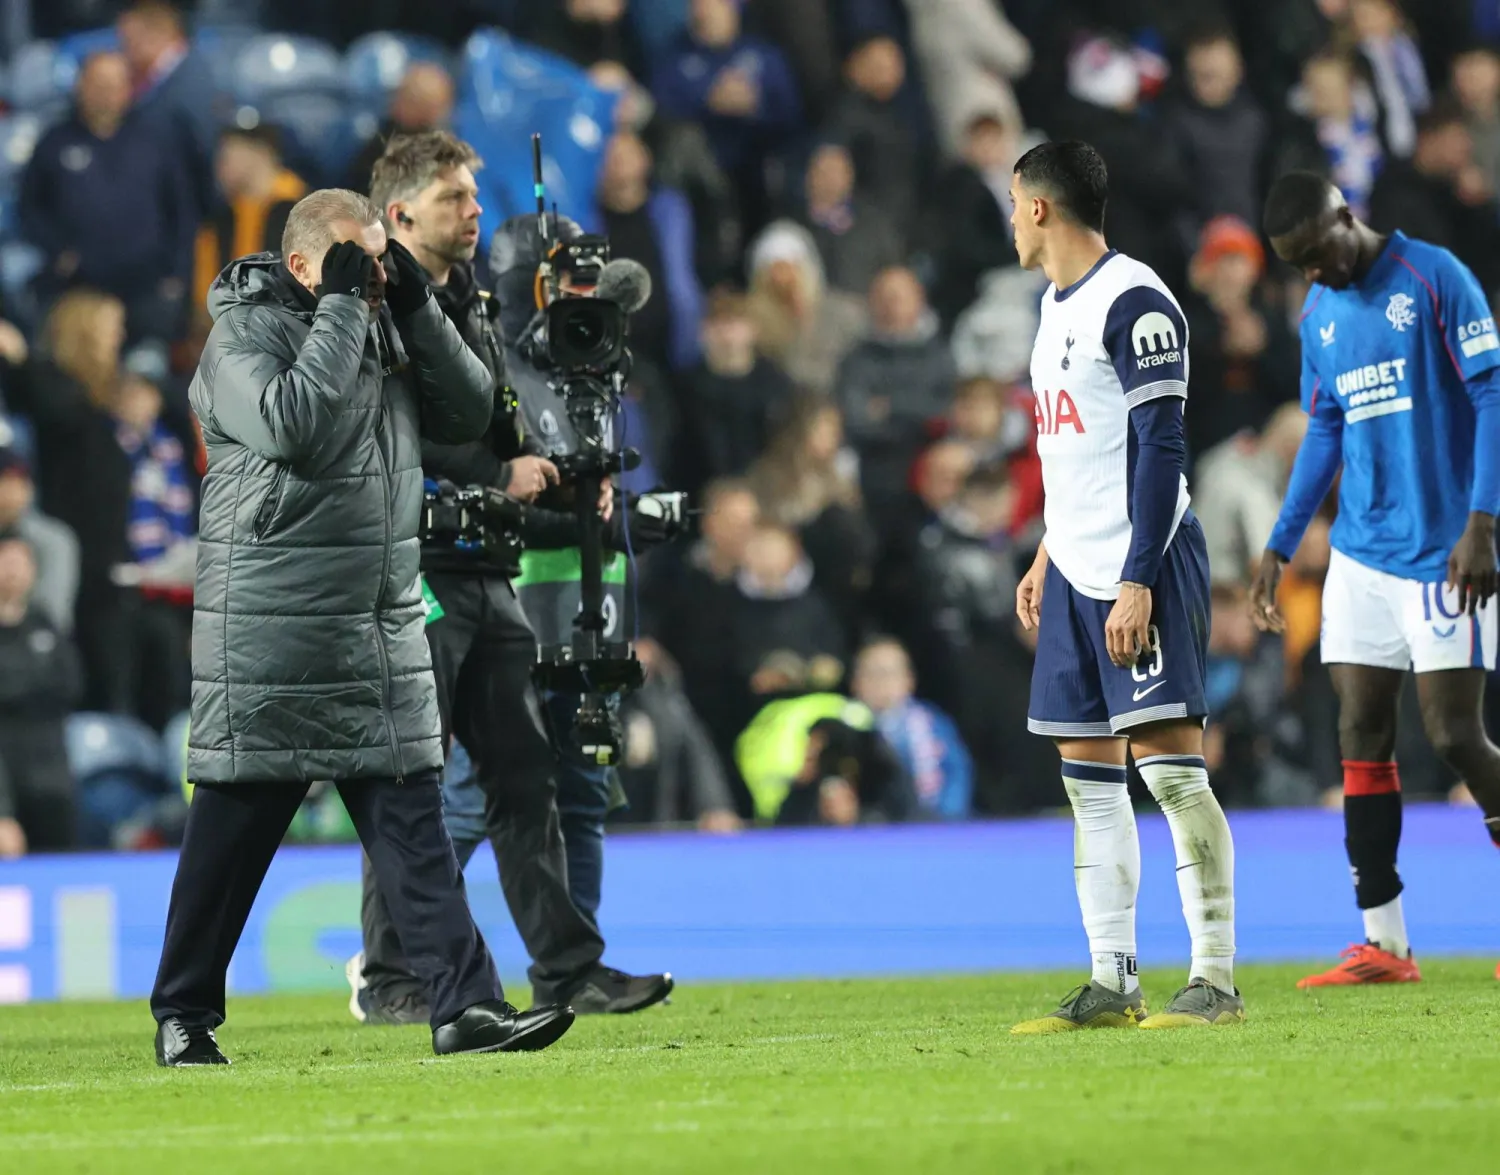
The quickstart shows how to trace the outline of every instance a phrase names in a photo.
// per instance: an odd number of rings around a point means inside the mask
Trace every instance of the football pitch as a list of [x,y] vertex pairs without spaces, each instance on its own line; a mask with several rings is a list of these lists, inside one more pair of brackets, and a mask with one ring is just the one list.
[[[161,1071],[151,1062],[151,1018],[141,1002],[0,1007],[0,1167],[6,1172],[399,1172],[771,1172],[782,1175],[870,1172],[1219,1172],[1415,1173],[1491,1171],[1500,1147],[1500,988],[1491,959],[1425,963],[1422,985],[1302,992],[1292,985],[1305,968],[1245,967],[1240,978],[1252,1019],[1239,1028],[1151,1033],[1111,1030],[1014,1039],[1008,1025],[1052,1006],[1077,977],[1060,974],[681,987],[672,1004],[632,1017],[581,1020],[561,1043],[543,1054],[433,1058],[425,1028],[361,1028],[336,994],[234,999],[220,1041],[236,1063],[228,1069]],[[1147,999],[1159,1007],[1182,980],[1176,971],[1146,974]]]

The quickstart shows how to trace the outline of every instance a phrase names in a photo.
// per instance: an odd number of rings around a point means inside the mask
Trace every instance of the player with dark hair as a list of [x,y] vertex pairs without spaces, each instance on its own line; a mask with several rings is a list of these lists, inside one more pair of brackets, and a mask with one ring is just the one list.
[[[1036,147],[1017,162],[1011,187],[1016,248],[1023,267],[1042,268],[1050,279],[1030,368],[1046,497],[1044,542],[1016,594],[1022,626],[1040,628],[1027,727],[1056,741],[1075,821],[1075,883],[1093,958],[1092,976],[1046,1017],[1017,1024],[1014,1033],[1037,1034],[1096,1027],[1174,1028],[1243,1022],[1245,1005],[1234,985],[1233,845],[1229,827],[1209,784],[1203,753],[1204,673],[1210,606],[1207,552],[1201,527],[1187,506],[1183,412],[1188,373],[1186,325],[1178,303],[1152,269],[1109,248],[1102,234],[1109,184],[1104,162],[1087,143],[1063,142]],[[1127,750],[1167,817],[1177,855],[1177,880],[1193,946],[1189,981],[1158,1015],[1148,1016],[1137,978],[1135,924],[1140,858],[1135,819],[1126,784]]]
[[1348,949],[1337,967],[1301,980],[1299,987],[1418,981],[1402,913],[1397,858],[1403,812],[1394,753],[1399,697],[1407,672],[1414,669],[1424,725],[1434,748],[1465,781],[1485,814],[1490,835],[1500,846],[1500,751],[1486,738],[1481,715],[1485,673],[1496,665],[1496,513],[1500,506],[1500,339],[1483,292],[1471,272],[1446,250],[1393,233],[1383,237],[1354,216],[1337,188],[1318,175],[1298,172],[1278,179],[1266,202],[1265,227],[1277,254],[1312,282],[1302,314],[1302,404],[1310,419],[1281,511],[1252,587],[1252,611],[1261,629],[1280,633],[1285,624],[1275,602],[1278,579],[1342,466],[1338,517],[1331,534],[1332,554],[1324,592],[1321,650],[1340,703],[1339,735],[1344,771],[1346,845],[1367,940]]

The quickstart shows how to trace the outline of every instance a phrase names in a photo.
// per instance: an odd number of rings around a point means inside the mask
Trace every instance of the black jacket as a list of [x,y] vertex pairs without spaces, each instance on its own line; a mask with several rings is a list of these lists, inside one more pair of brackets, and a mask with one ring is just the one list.
[[117,441],[114,417],[93,403],[85,386],[44,358],[32,366],[31,377],[12,388],[13,407],[29,415],[36,431],[38,500],[43,512],[70,526],[78,537],[82,579],[95,583],[108,582],[111,567],[131,560],[127,534],[132,475],[131,463]]
[[[510,482],[510,461],[530,450],[523,440],[513,396],[508,389],[506,360],[501,336],[499,302],[478,284],[472,264],[456,263],[445,286],[432,286],[435,301],[488,371],[494,390],[494,403],[490,426],[482,438],[465,444],[451,445],[423,439],[422,462],[425,478],[451,481],[456,487],[479,486],[504,490]],[[423,570],[465,574],[508,575],[516,570],[503,559],[479,559],[438,544],[427,543],[422,549]]]

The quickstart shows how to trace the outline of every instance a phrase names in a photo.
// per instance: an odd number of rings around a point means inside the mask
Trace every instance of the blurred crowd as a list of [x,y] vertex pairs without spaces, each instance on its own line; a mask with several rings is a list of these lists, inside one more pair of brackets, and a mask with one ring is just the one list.
[[[1452,249],[1494,294],[1500,283],[1500,3],[1495,0],[708,0],[265,0],[178,6],[158,0],[48,0],[31,10],[31,34],[76,49],[69,88],[52,107],[24,86],[33,141],[6,136],[1,198],[0,660],[0,857],[22,845],[145,844],[160,832],[186,700],[198,447],[184,392],[206,330],[205,289],[229,258],[277,245],[288,208],[310,188],[335,183],[362,189],[388,135],[486,118],[477,37],[551,64],[608,114],[591,147],[590,208],[564,207],[650,269],[657,294],[631,325],[636,364],[624,426],[644,458],[629,487],[692,490],[702,511],[700,533],[648,556],[639,569],[640,643],[650,682],[625,703],[624,820],[730,829],[750,820],[825,824],[1023,814],[1062,804],[1054,750],[1024,730],[1033,643],[1014,621],[1013,589],[1040,539],[1041,487],[1027,369],[1044,278],[1016,267],[1007,190],[1014,159],[1040,138],[1087,138],[1110,166],[1109,243],[1155,267],[1181,299],[1191,332],[1190,481],[1215,570],[1208,754],[1216,791],[1231,805],[1315,804],[1339,777],[1332,693],[1316,652],[1328,525],[1315,524],[1287,576],[1285,639],[1256,634],[1243,605],[1248,572],[1269,533],[1305,422],[1297,405],[1299,280],[1268,257],[1258,223],[1269,180],[1294,166],[1327,173],[1362,216]],[[273,94],[251,65],[288,75],[358,55],[382,29],[380,97],[350,124],[317,121],[319,88]],[[1422,744],[1401,748],[1405,790],[1443,796],[1456,784]],[[36,41],[11,46],[13,125]],[[127,754],[97,753],[122,731],[100,715],[134,724]],[[223,63],[229,43],[261,55]]]

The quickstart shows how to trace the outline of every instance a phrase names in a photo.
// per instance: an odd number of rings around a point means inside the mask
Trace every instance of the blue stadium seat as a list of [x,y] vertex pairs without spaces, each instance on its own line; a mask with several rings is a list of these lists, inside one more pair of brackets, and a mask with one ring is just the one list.
[[342,95],[345,89],[345,74],[342,58],[332,46],[313,38],[267,34],[252,39],[241,48],[235,63],[233,93],[239,101],[258,106],[270,94],[308,91]]
[[104,775],[123,774],[150,780],[159,787],[165,779],[162,742],[155,732],[137,719],[123,715],[104,713],[79,713],[68,718],[65,740],[69,762],[75,779],[81,784]]
[[373,103],[382,108],[387,97],[395,88],[410,65],[419,62],[435,62],[452,69],[451,56],[442,44],[424,37],[386,32],[372,32],[359,38],[351,44],[345,56],[346,76],[351,97],[362,103]]
[[37,40],[26,44],[16,55],[11,66],[8,94],[12,106],[17,110],[32,111],[54,107],[67,99],[71,84],[71,78],[59,74],[67,68],[60,62],[56,42]]
[[193,47],[207,62],[217,88],[227,94],[234,86],[238,60],[246,45],[263,34],[263,30],[255,26],[236,23],[200,26],[193,37]]
[[13,194],[43,132],[49,121],[36,111],[24,111],[0,118],[0,190],[7,198]]

